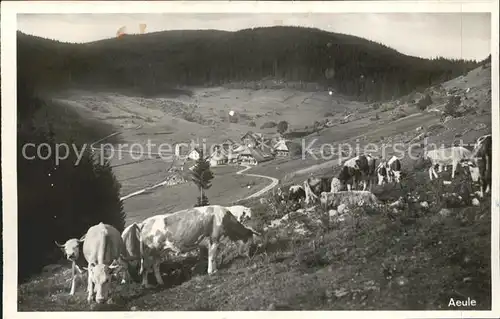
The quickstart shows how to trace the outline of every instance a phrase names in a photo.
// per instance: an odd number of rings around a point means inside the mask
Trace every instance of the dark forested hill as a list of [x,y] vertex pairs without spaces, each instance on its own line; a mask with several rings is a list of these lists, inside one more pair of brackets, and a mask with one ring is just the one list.
[[460,60],[435,59],[431,60],[407,56],[383,45],[357,37],[301,27],[266,27],[231,32],[211,30],[169,31],[138,35],[131,35],[82,44],[63,43],[18,33],[18,59],[19,73],[46,87],[77,86],[127,89],[157,93],[170,87],[196,85],[213,86],[235,81],[251,81],[270,77],[288,82],[312,82],[335,89],[340,93],[364,100],[387,99],[455,77],[477,66],[476,62]]

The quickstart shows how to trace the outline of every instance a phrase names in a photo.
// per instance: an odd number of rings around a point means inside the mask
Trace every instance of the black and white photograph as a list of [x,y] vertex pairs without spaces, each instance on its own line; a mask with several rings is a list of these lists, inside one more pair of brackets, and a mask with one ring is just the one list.
[[498,88],[498,3],[494,1],[416,1],[392,6],[395,1],[346,2],[210,2],[170,3],[73,2],[2,2],[2,170],[4,277],[4,302],[9,304],[9,313],[115,311],[139,315],[153,311],[262,311],[326,311],[323,316],[342,316],[334,311],[404,311],[385,315],[421,318],[429,311],[445,311],[448,318],[467,318],[467,313],[498,318],[500,294],[499,225],[500,202],[498,156],[499,101]]

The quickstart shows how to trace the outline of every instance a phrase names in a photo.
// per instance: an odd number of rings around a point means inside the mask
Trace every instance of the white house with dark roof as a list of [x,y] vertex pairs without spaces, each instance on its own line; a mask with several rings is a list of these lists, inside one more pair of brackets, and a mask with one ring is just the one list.
[[277,157],[288,157],[289,155],[289,149],[286,143],[287,141],[283,139],[281,140],[279,140],[273,148]]
[[195,147],[188,153],[187,158],[191,160],[195,160],[195,161],[199,159],[200,157],[201,152],[199,148]]

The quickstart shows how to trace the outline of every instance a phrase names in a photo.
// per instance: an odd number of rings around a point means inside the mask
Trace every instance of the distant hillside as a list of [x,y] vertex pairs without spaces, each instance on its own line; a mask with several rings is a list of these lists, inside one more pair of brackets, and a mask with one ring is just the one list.
[[127,89],[146,94],[154,94],[178,86],[213,86],[235,81],[257,81],[268,77],[287,82],[312,82],[334,89],[338,92],[364,100],[388,99],[453,78],[476,67],[478,63],[469,61],[440,59],[429,60],[404,55],[383,45],[354,36],[326,32],[317,29],[297,27],[266,27],[231,32],[211,30],[169,31],[138,35],[131,35],[83,44],[68,44],[18,33],[18,60],[19,72],[26,75],[40,85],[52,87],[70,86],[74,87]]

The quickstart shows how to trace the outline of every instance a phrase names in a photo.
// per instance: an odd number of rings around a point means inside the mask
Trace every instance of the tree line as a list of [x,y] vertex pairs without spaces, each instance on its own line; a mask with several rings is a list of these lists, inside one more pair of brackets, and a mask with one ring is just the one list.
[[211,30],[176,30],[137,35],[130,35],[83,44],[70,44],[19,34],[18,41],[18,57],[20,72],[28,72],[42,82],[53,85],[114,87],[131,89],[144,94],[155,94],[176,86],[204,85],[213,86],[236,81],[255,81],[271,78],[287,82],[313,82],[361,100],[375,101],[393,98],[450,79],[478,66],[480,62],[439,58],[425,59],[404,55],[384,45],[354,36],[332,33],[316,29],[299,27],[266,27],[231,32]]

